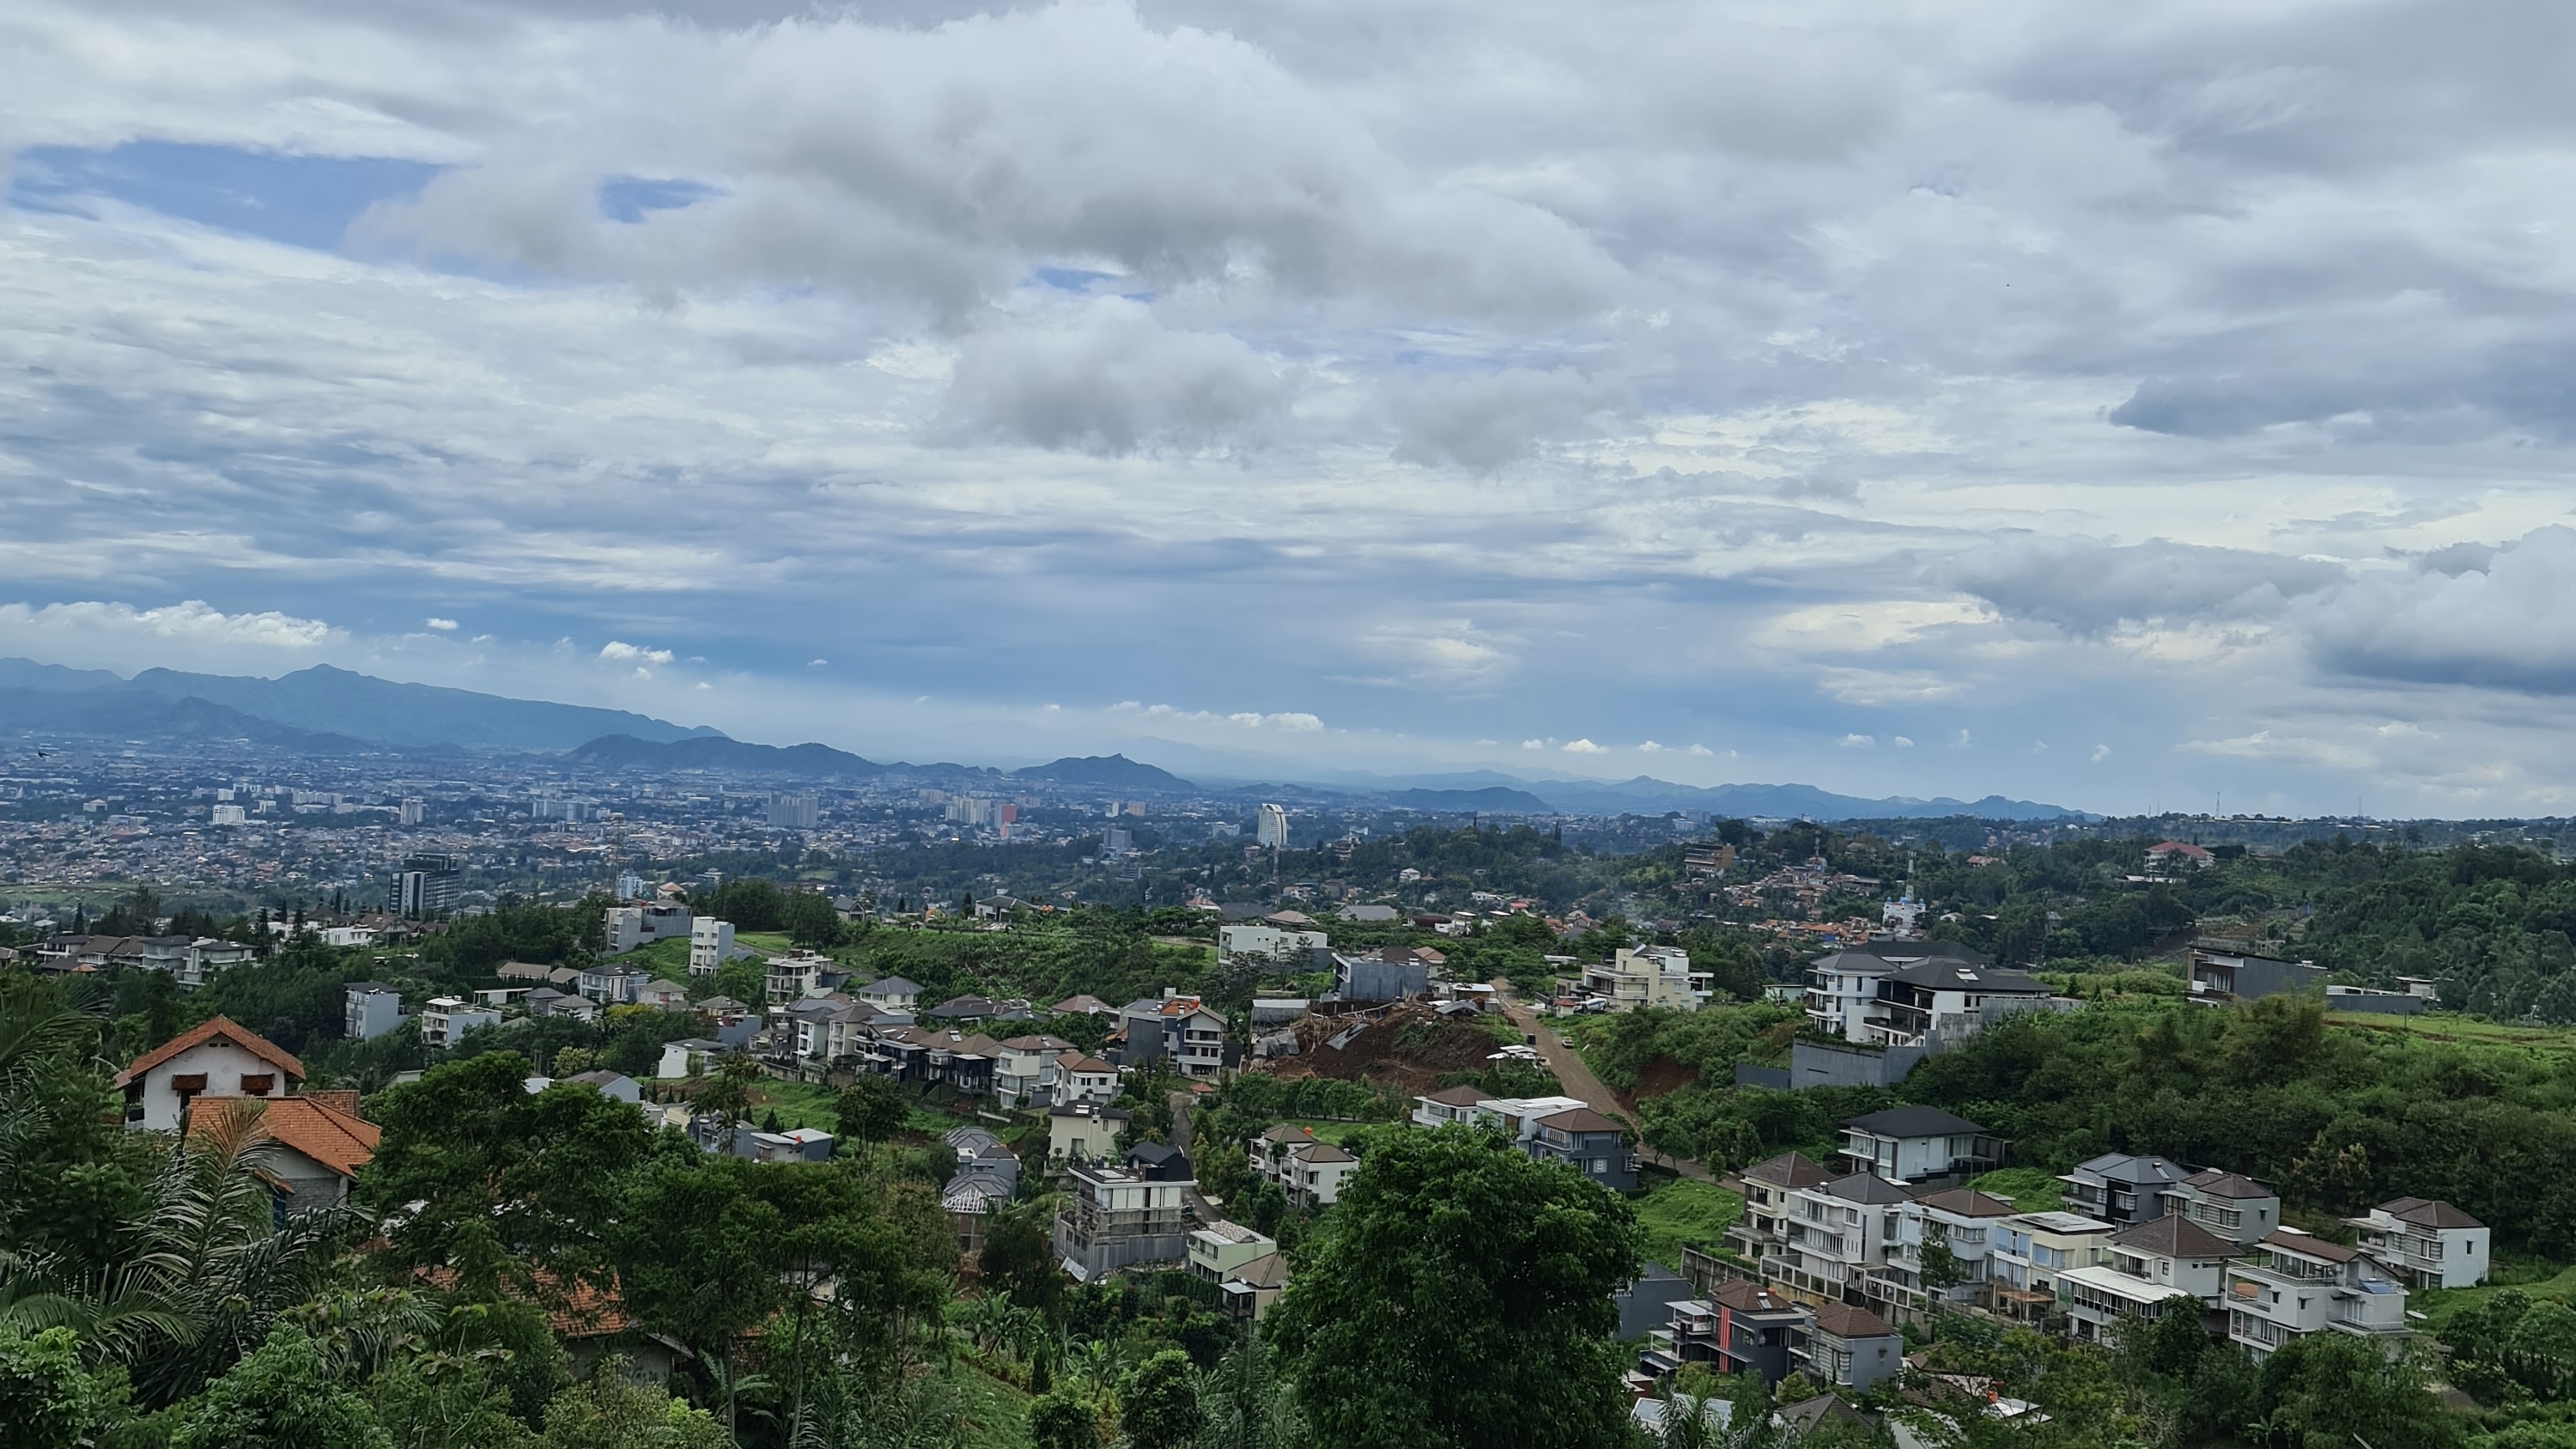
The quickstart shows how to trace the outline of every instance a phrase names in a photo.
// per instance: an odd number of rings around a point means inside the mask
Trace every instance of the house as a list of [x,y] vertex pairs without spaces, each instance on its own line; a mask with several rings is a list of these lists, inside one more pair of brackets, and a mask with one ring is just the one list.
[[1791,1333],[1788,1357],[1793,1371],[1805,1374],[1810,1380],[1855,1393],[1863,1392],[1902,1371],[1904,1346],[1900,1332],[1868,1311],[1835,1302],[1810,1309],[1806,1326]]
[[2242,1248],[2209,1232],[2182,1215],[2170,1213],[2115,1233],[2105,1242],[2103,1262],[2060,1272],[2071,1335],[2083,1341],[2108,1342],[2120,1321],[2155,1319],[2177,1296],[2194,1299],[2200,1312],[2218,1307],[2227,1264]]
[[2065,1185],[2064,1202],[2066,1210],[2097,1220],[2123,1226],[2161,1216],[2171,1203],[2163,1194],[2183,1181],[2187,1174],[2180,1166],[2160,1156],[2113,1153],[2092,1158],[2057,1179]]
[[306,1077],[299,1059],[220,1014],[144,1053],[113,1078],[111,1085],[125,1095],[124,1121],[128,1129],[176,1131],[184,1124],[191,1100],[203,1096],[273,1099],[291,1095]]
[[1257,961],[1271,963],[1293,962],[1301,967],[1315,952],[1329,949],[1329,937],[1323,931],[1273,925],[1244,923],[1220,925],[1218,933],[1218,953],[1222,962]]
[[2467,1213],[2444,1201],[2404,1197],[2377,1206],[2368,1215],[2345,1220],[2358,1231],[2359,1247],[2400,1280],[2418,1289],[2474,1287],[2485,1280],[2490,1264],[2491,1229]]
[[2094,1266],[2106,1260],[2109,1238],[2120,1229],[2115,1224],[2069,1211],[2053,1210],[2012,1215],[1994,1225],[1989,1270],[1995,1309],[2004,1317],[2034,1324],[2061,1310],[2071,1292],[2062,1279],[2067,1270]]
[[1703,1363],[1719,1374],[1758,1373],[1766,1384],[1776,1384],[1788,1374],[1788,1352],[1791,1334],[1805,1325],[1808,1308],[1769,1287],[1739,1280],[1718,1282],[1706,1298],[1668,1303],[1668,1322],[1651,1332],[1637,1363],[1641,1371],[1660,1379],[1672,1375],[1685,1363]]
[[1124,1007],[1119,1015],[1127,1041],[1120,1065],[1140,1065],[1159,1061],[1170,1063],[1181,1075],[1196,1078],[1213,1078],[1228,1062],[1226,1017],[1204,1006],[1197,997],[1184,997],[1168,987],[1161,998],[1143,998]]
[[687,1038],[664,1043],[655,1076],[662,1080],[680,1080],[705,1074],[714,1059],[728,1050],[722,1043],[706,1038]]
[[400,994],[394,987],[381,982],[351,982],[345,987],[344,1036],[350,1040],[370,1040],[386,1035],[398,1028],[402,1019]]
[[690,932],[691,943],[688,960],[688,971],[693,976],[714,976],[722,965],[737,954],[734,938],[734,926],[729,922],[708,918],[693,919]]
[[604,962],[580,970],[577,981],[580,994],[603,1005],[634,1004],[650,978],[648,972],[636,967]]
[[1194,1186],[1190,1181],[1153,1181],[1110,1166],[1077,1162],[1068,1172],[1070,1193],[1054,1222],[1051,1241],[1060,1260],[1076,1279],[1088,1283],[1137,1264],[1177,1262],[1185,1257],[1184,1205]]
[[979,995],[969,994],[953,998],[923,1014],[931,1021],[946,1026],[958,1026],[979,1024],[996,1016],[1003,1008],[993,1000]]
[[689,906],[673,901],[632,901],[605,908],[604,937],[608,954],[622,954],[658,940],[688,937],[692,934],[693,916]]
[[[1888,1247],[1886,1269],[1865,1281],[1865,1291],[1871,1296],[1904,1309],[1919,1309],[1940,1304],[1955,1306],[1978,1301],[1986,1296],[1997,1223],[2015,1214],[2011,1202],[1964,1187],[1917,1195],[1900,1209],[1896,1233]],[[1961,1281],[1939,1289],[1924,1281],[1926,1251],[1935,1241],[1946,1245]]]
[[1081,1015],[1096,1016],[1116,1016],[1118,1009],[1092,995],[1080,994],[1055,1003],[1050,1009],[1051,1014],[1061,1016]]
[[1687,952],[1671,947],[1618,948],[1610,962],[1582,967],[1582,988],[1586,995],[1607,1000],[1614,1011],[1628,1011],[1651,1006],[1687,1011],[1695,1010],[1710,1000],[1712,972],[1692,972]]
[[1309,1209],[1335,1204],[1345,1180],[1358,1168],[1358,1159],[1346,1150],[1327,1143],[1315,1142],[1289,1149],[1282,1160],[1280,1183],[1292,1206]]
[[828,989],[840,974],[836,962],[808,950],[767,958],[764,983],[766,999],[772,1005],[791,1003],[811,993]]
[[1462,1085],[1416,1096],[1411,1121],[1416,1127],[1435,1128],[1446,1125],[1473,1125],[1477,1119],[1476,1109],[1481,1104],[1494,1100],[1492,1095],[1474,1087]]
[[1429,983],[1429,964],[1406,948],[1390,946],[1376,952],[1357,954],[1332,953],[1335,982],[1326,998],[1332,1001],[1364,1003],[1394,1001],[1426,994]]
[[1020,1159],[1001,1140],[982,1128],[959,1127],[944,1133],[942,1140],[955,1154],[956,1168],[950,1179],[951,1186],[965,1179],[980,1179],[998,1184],[1006,1200],[1017,1193],[1021,1169]]
[[357,1116],[357,1093],[350,1090],[265,1098],[203,1097],[188,1119],[191,1135],[211,1130],[223,1112],[241,1104],[258,1113],[259,1128],[269,1143],[256,1157],[258,1175],[271,1186],[285,1212],[334,1207],[345,1202],[357,1171],[368,1162],[381,1137],[379,1128]]
[[1220,1304],[1226,1316],[1237,1321],[1257,1321],[1281,1296],[1289,1276],[1286,1261],[1280,1253],[1272,1251],[1228,1270],[1219,1281]]
[[1116,1139],[1129,1127],[1133,1114],[1121,1109],[1091,1102],[1060,1104],[1048,1109],[1050,1158],[1069,1164],[1105,1160],[1117,1155]]
[[430,999],[419,1014],[420,1033],[423,1046],[434,1049],[449,1049],[461,1044],[467,1033],[478,1028],[498,1026],[502,1018],[498,1011],[470,1004],[461,997],[443,996]]
[[2386,1342],[2407,1334],[2406,1289],[2369,1256],[2294,1229],[2281,1228],[2262,1239],[2225,1273],[2226,1337],[2260,1360],[2291,1339],[2322,1332],[2336,1332]]
[[1248,1164],[1253,1173],[1281,1187],[1284,1193],[1288,1185],[1287,1155],[1291,1150],[1317,1142],[1310,1129],[1298,1125],[1282,1123],[1269,1127],[1246,1143]]
[[1165,1144],[1139,1141],[1127,1149],[1123,1160],[1127,1171],[1143,1179],[1161,1182],[1194,1180],[1190,1160],[1182,1151]]
[[198,938],[192,941],[177,969],[177,981],[182,988],[192,990],[202,986],[226,969],[252,959],[253,951],[249,945],[212,938]]
[[600,1015],[600,1006],[585,997],[560,991],[550,986],[540,986],[528,991],[524,999],[525,1008],[531,1018],[560,1017],[586,1022],[595,1021]]
[[2209,1168],[2193,1174],[2164,1191],[2168,1212],[2180,1215],[2206,1231],[2242,1248],[2261,1240],[2281,1224],[2281,1205],[2277,1194],[2267,1185],[2240,1175]]
[[1862,1280],[1885,1264],[1887,1246],[1895,1237],[1902,1207],[1911,1194],[1903,1187],[1873,1173],[1857,1172],[1789,1192],[1787,1250],[1774,1281],[1805,1293],[1832,1300],[1860,1292]]
[[1082,1102],[1105,1104],[1115,1099],[1119,1091],[1119,1073],[1116,1067],[1096,1057],[1068,1050],[1058,1056],[1055,1063],[1055,1081],[1051,1101],[1055,1103]]
[[898,975],[873,981],[860,987],[855,993],[858,999],[882,1012],[908,1014],[917,1010],[922,986]]
[[637,990],[635,997],[637,1004],[653,1006],[666,1010],[687,1010],[691,1008],[686,988],[678,983],[663,979],[650,980]]
[[1301,997],[1257,996],[1252,1000],[1249,1010],[1249,1023],[1257,1033],[1263,1029],[1289,1026],[1311,1014],[1312,1000]]
[[798,1128],[779,1133],[756,1131],[736,1134],[737,1152],[755,1161],[781,1163],[830,1161],[834,1148],[834,1135],[819,1129]]
[[1210,1283],[1221,1283],[1235,1270],[1259,1257],[1276,1254],[1278,1245],[1275,1240],[1251,1229],[1219,1219],[1189,1232],[1186,1246],[1186,1265],[1191,1276]]
[[1844,1144],[1839,1155],[1850,1170],[1870,1170],[1892,1180],[1910,1182],[1970,1176],[2001,1166],[2005,1145],[1979,1124],[1932,1107],[1908,1104],[1850,1118],[1841,1125]]
[[1342,919],[1357,923],[1382,923],[1396,921],[1399,915],[1397,908],[1391,905],[1374,903],[1350,903],[1341,907],[1337,913]]
[[991,1219],[1010,1202],[1012,1194],[994,1179],[986,1177],[953,1178],[942,1191],[941,1207],[949,1216],[957,1237],[961,1264],[969,1268],[980,1268],[980,1254]]
[[1071,1042],[1044,1035],[1023,1035],[1003,1040],[994,1076],[994,1094],[999,1105],[1008,1108],[1049,1104],[1055,1097],[1058,1059],[1073,1051]]
[[2191,999],[2208,1004],[2225,1004],[2280,994],[2306,992],[2323,993],[2327,969],[2307,962],[2295,962],[2196,946],[2191,953],[2188,980]]
[[2167,880],[2176,879],[2191,871],[2208,868],[2216,864],[2217,857],[2210,850],[2195,844],[2170,840],[2148,847],[2144,853],[2146,872],[2150,880]]
[[1853,1043],[1869,1043],[1878,1039],[1874,1031],[1883,1018],[1883,984],[1898,970],[1928,962],[1983,967],[1990,959],[1957,941],[1891,940],[1860,942],[1818,959],[1807,967],[1804,1006],[1811,1027]]
[[1866,1025],[1869,1040],[1878,1044],[1922,1046],[1945,1034],[1972,1033],[2005,1014],[2048,1007],[2054,995],[2050,987],[2024,972],[1947,959],[1922,961],[1901,967],[1879,979],[1876,1017]]
[[1787,1261],[1790,1195],[1801,1189],[1818,1187],[1832,1180],[1833,1174],[1794,1151],[1749,1166],[1741,1172],[1745,1205],[1741,1216],[1725,1231],[1724,1245],[1769,1277],[1774,1266]]
[[1637,1183],[1635,1157],[1625,1124],[1585,1106],[1559,1112],[1535,1119],[1530,1132],[1520,1140],[1523,1150],[1532,1157],[1563,1162],[1602,1187],[1621,1192],[1635,1191]]
[[641,1089],[638,1083],[622,1074],[602,1069],[578,1074],[565,1080],[590,1086],[606,1097],[631,1104],[641,1104]]
[[785,1007],[787,1046],[799,1059],[822,1065],[840,1064],[864,1055],[868,1038],[878,1019],[872,1009],[837,992],[798,997]]

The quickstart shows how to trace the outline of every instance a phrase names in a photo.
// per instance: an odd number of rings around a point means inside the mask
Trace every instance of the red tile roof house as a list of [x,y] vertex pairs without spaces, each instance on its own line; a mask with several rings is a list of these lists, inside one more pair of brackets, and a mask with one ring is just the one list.
[[328,1091],[269,1099],[204,1097],[191,1108],[190,1135],[213,1131],[224,1112],[244,1103],[258,1113],[258,1128],[267,1140],[267,1150],[257,1159],[259,1176],[282,1198],[282,1206],[289,1212],[340,1205],[346,1200],[357,1171],[370,1160],[381,1130],[357,1116],[357,1092]]
[[141,1055],[112,1081],[125,1094],[125,1123],[129,1129],[175,1131],[182,1128],[189,1101],[197,1096],[272,1098],[288,1096],[306,1077],[299,1059],[224,1016],[217,1016]]

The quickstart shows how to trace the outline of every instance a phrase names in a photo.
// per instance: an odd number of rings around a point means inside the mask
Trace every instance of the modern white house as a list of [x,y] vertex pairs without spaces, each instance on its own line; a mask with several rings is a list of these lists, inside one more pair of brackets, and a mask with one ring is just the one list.
[[2405,1197],[2381,1204],[2366,1215],[2346,1220],[2357,1230],[2360,1248],[2403,1282],[2418,1289],[2471,1287],[2483,1282],[2490,1268],[2491,1229],[2464,1211],[2444,1201]]
[[1689,1011],[1706,1004],[1712,994],[1712,972],[1692,971],[1688,954],[1676,947],[1651,946],[1640,948],[1618,948],[1610,962],[1583,966],[1582,989],[1587,996],[1608,1000],[1613,1011],[1628,1011],[1650,1006]]
[[2281,1202],[2276,1192],[2267,1185],[2243,1175],[2207,1168],[2162,1191],[2168,1213],[2177,1214],[2214,1235],[2242,1248],[2260,1241],[2281,1225]]
[[729,922],[712,918],[693,919],[690,929],[691,943],[688,964],[689,973],[696,976],[713,976],[725,962],[737,955],[733,925]]
[[1309,955],[1312,951],[1329,948],[1329,935],[1324,931],[1284,928],[1267,924],[1246,922],[1219,926],[1218,947],[1220,958],[1226,961],[1258,960],[1277,962]]
[[[1887,1250],[1885,1271],[1872,1277],[1865,1287],[1870,1296],[1909,1309],[1938,1303],[1967,1304],[1985,1296],[1992,1278],[1992,1256],[2000,1237],[1995,1229],[2014,1214],[2011,1202],[1964,1187],[1920,1195],[1902,1206]],[[1961,1277],[1957,1283],[1937,1288],[1925,1280],[1927,1248],[1936,1242],[1945,1244]]]
[[855,997],[881,1012],[911,1013],[917,1010],[923,987],[898,975],[869,982],[855,989]]
[[394,987],[379,982],[353,982],[345,987],[344,1036],[350,1040],[370,1040],[387,1034],[399,1028],[402,1018],[400,994]]
[[2051,1210],[2013,1215],[1994,1224],[1989,1268],[1995,1306],[2004,1316],[2034,1323],[2063,1310],[2072,1293],[2063,1278],[2071,1270],[2096,1266],[2105,1260],[2109,1242],[2118,1225],[2070,1211]]
[[2268,1235],[2226,1273],[2227,1337],[2260,1359],[2292,1339],[2323,1331],[2384,1340],[2407,1334],[2406,1289],[2367,1255],[2286,1227]]
[[1849,1119],[1842,1124],[1843,1145],[1839,1154],[1850,1171],[1870,1171],[1897,1182],[1914,1182],[1971,1175],[2001,1166],[2005,1144],[1979,1124],[1940,1109],[1919,1105],[1896,1106]]
[[2102,1264],[2065,1270],[2059,1277],[2067,1292],[2067,1311],[2073,1336],[2084,1341],[2109,1341],[2119,1321],[2155,1319],[2177,1296],[2195,1300],[2194,1313],[2218,1307],[2229,1261],[2243,1251],[2238,1245],[2211,1234],[2178,1215],[2168,1215],[2123,1230],[2108,1239]]
[[687,905],[668,901],[633,901],[606,908],[604,926],[605,945],[609,954],[619,954],[656,941],[691,936],[694,915]]
[[1871,1172],[1854,1172],[1815,1186],[1790,1190],[1785,1206],[1786,1248],[1778,1278],[1785,1286],[1826,1301],[1839,1301],[1885,1263],[1909,1194],[1905,1188]]
[[1804,1006],[1811,1027],[1853,1043],[1871,1043],[1881,1039],[1875,1029],[1881,1021],[1881,986],[1895,971],[1928,961],[1983,966],[1987,957],[1960,943],[1914,939],[1887,939],[1855,944],[1816,960],[1807,967]]
[[174,1131],[182,1127],[191,1102],[200,1097],[276,1098],[291,1094],[305,1078],[299,1059],[227,1018],[218,1015],[138,1057],[111,1081],[125,1098],[124,1122],[128,1129]]
[[444,996],[431,999],[419,1014],[422,1045],[434,1049],[448,1049],[460,1043],[467,1032],[483,1026],[497,1026],[502,1019],[500,1012],[475,1005],[460,997]]

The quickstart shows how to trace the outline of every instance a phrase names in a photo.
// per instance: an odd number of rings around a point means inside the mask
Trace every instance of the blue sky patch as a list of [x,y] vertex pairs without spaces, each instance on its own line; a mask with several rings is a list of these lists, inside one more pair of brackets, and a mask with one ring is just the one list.
[[638,224],[651,212],[683,209],[724,193],[718,188],[694,181],[621,176],[607,179],[599,187],[598,206],[601,215],[624,224]]
[[9,196],[11,206],[34,210],[68,210],[82,197],[102,197],[196,223],[304,248],[338,250],[352,221],[375,203],[413,195],[444,168],[427,163],[387,158],[318,157],[217,146],[163,142],[131,142],[106,150],[42,147],[21,152]]

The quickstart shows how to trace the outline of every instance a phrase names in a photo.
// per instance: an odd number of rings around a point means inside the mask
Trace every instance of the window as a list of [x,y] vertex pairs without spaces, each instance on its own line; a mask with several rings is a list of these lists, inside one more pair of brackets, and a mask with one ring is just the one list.
[[1590,1171],[1596,1175],[1606,1175],[1609,1168],[1609,1161],[1605,1158],[1596,1158],[1591,1160]]
[[240,1088],[243,1095],[250,1096],[266,1096],[274,1089],[275,1079],[273,1074],[244,1074],[240,1080]]

